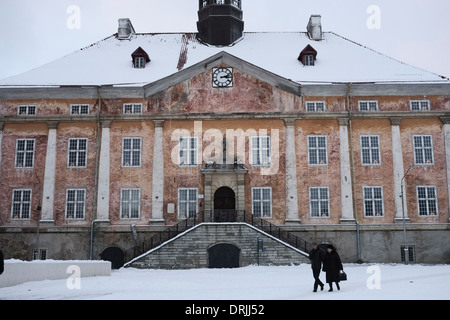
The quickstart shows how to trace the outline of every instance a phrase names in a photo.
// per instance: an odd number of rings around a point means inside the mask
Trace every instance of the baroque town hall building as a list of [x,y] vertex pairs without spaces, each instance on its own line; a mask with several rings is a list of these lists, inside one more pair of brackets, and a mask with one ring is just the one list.
[[[188,231],[176,235],[177,241],[185,244],[197,241],[197,262],[188,266],[212,266],[205,257],[214,253],[208,250],[218,242],[238,249],[237,266],[257,262],[248,258],[260,238],[265,239],[261,257],[272,254],[272,264],[277,262],[270,250],[279,234],[286,233],[304,240],[306,253],[310,242],[331,243],[337,247],[344,261],[450,263],[449,234],[450,136],[450,82],[448,78],[405,64],[332,32],[323,32],[319,15],[311,16],[305,32],[265,32],[245,33],[241,0],[199,0],[197,33],[136,33],[129,19],[120,19],[118,33],[44,66],[0,81],[0,246],[8,259],[112,259],[120,266],[153,246],[152,242],[163,238],[189,221],[208,229],[195,241]],[[218,239],[222,227],[242,226],[248,223],[250,250],[239,239],[241,232],[230,229]],[[250,224],[255,219],[277,230],[277,236]],[[183,256],[194,249],[180,248],[177,255]]]

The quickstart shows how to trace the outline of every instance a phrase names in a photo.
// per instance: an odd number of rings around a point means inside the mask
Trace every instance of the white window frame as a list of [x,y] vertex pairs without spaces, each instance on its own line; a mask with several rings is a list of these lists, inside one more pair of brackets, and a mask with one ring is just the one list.
[[[178,218],[181,219],[191,218],[195,216],[198,212],[198,188],[178,188]],[[182,193],[186,193],[186,197],[185,200],[182,196]]]
[[428,100],[410,100],[410,110],[413,111],[429,111],[430,109],[430,101]]
[[193,167],[198,166],[198,151],[199,145],[198,140],[199,140],[197,136],[185,136],[183,137],[179,137],[179,163],[178,161],[180,167],[188,167],[192,166]]
[[[66,190],[66,199],[65,218],[68,220],[84,220],[85,218],[86,200],[86,189],[84,188],[71,188]],[[73,192],[74,196],[73,200],[69,199],[69,194]],[[73,212],[68,212],[72,210],[69,210],[69,205],[73,205],[73,210]],[[80,193],[82,195],[82,199],[79,198]],[[69,216],[69,214],[73,214],[73,216]],[[79,211],[79,210],[81,206],[81,211]],[[81,213],[81,216],[79,216],[79,213]]]
[[[124,137],[122,140],[122,167],[125,168],[133,168],[141,167],[142,159],[142,138],[140,137]],[[125,143],[126,140],[130,140],[130,148],[126,148]],[[139,147],[135,149],[135,141],[139,141]],[[126,161],[126,153],[129,153],[129,161]],[[138,163],[136,163],[136,158],[138,158]]]
[[[328,165],[327,142],[327,136],[321,135],[311,135],[307,137],[308,149],[308,163],[309,165],[320,166],[324,166]],[[324,139],[325,146],[319,146],[319,140],[321,140]],[[325,159],[321,159],[321,153],[324,152]],[[315,162],[313,159],[312,154],[315,158]],[[315,146],[312,145],[315,144]]]
[[[272,187],[252,187],[252,212],[253,216],[261,218],[272,218]],[[269,213],[265,212],[264,209],[267,208],[268,203]],[[257,204],[259,204],[259,208],[256,207]],[[269,196],[268,198],[265,196]]]
[[[141,194],[141,189],[137,188],[122,188],[120,192],[120,219],[140,219]],[[137,216],[133,216],[133,209],[137,209]],[[133,199],[133,194],[136,194],[137,192],[138,199]],[[124,197],[126,192],[128,192],[128,197]],[[124,207],[126,207],[126,212],[124,212]],[[129,217],[125,215],[129,213]]]
[[141,69],[145,68],[146,64],[146,60],[145,57],[138,56],[140,57],[135,57],[134,60],[134,67],[140,69]]
[[325,101],[306,101],[306,112],[322,112],[326,111],[326,105]]
[[89,115],[90,113],[90,105],[88,104],[70,104],[70,114],[73,115]]
[[[378,217],[384,217],[385,213],[384,208],[384,203],[383,186],[363,186],[363,198],[364,216],[369,218]],[[371,216],[367,209],[368,204],[370,206],[370,210],[373,212]],[[370,197],[366,197],[366,190],[370,193]],[[376,195],[375,191],[379,191],[380,198]],[[381,213],[380,211],[376,209],[381,209]]]
[[36,116],[37,112],[37,105],[18,105],[17,111],[17,115],[20,116]]
[[[413,143],[414,159],[414,163],[417,165],[434,165],[434,157],[433,136],[431,135],[413,135]],[[430,142],[430,146],[424,146],[424,138],[429,138]],[[427,150],[429,150],[430,151],[431,159],[427,159]],[[420,142],[421,146],[416,146],[417,139],[420,139]],[[421,161],[418,157],[418,152],[419,152],[423,162],[418,162]]]
[[[438,203],[437,190],[436,186],[417,186],[416,188],[418,213],[419,217],[430,216],[437,216],[438,214]],[[426,214],[421,214],[421,203],[425,204],[425,208]],[[418,189],[423,189],[424,191],[425,197],[420,197],[421,193]],[[430,195],[430,189],[434,193],[434,197]],[[436,209],[433,211],[431,210]]]
[[[32,189],[13,189],[12,192],[11,216],[12,219],[17,220],[29,220],[31,216],[32,196]],[[29,192],[29,200],[24,200],[24,194],[25,192]],[[20,198],[19,200],[15,200],[15,194],[16,192],[20,192]],[[18,204],[19,208],[18,206],[18,212],[19,216],[15,216],[15,208]],[[24,206],[28,206],[26,207],[24,209]]]
[[359,111],[366,112],[372,112],[377,111],[379,110],[378,101],[376,100],[362,100],[358,101],[358,107]]
[[271,136],[250,136],[250,164],[253,166],[269,167],[271,164]]
[[142,114],[143,104],[141,103],[124,103],[123,106],[123,114]]
[[[34,168],[34,159],[36,147],[36,140],[34,139],[17,139],[16,142],[15,164],[15,169],[30,169]],[[19,150],[19,143],[23,141],[25,143],[24,150]],[[26,166],[27,162],[27,158],[28,160],[31,153],[31,165]],[[23,157],[21,163],[19,163],[19,155],[23,153]],[[32,141],[32,149],[28,149],[29,145]]]
[[314,66],[315,62],[314,61],[314,56],[311,54],[306,54],[304,57],[305,64],[303,65],[308,66]]
[[[70,168],[86,168],[87,166],[88,144],[88,139],[86,138],[69,138],[68,143],[68,148],[67,167]],[[80,149],[80,143],[83,139],[85,142],[85,149]],[[71,143],[72,141],[76,141],[76,145],[75,149],[71,149]],[[73,162],[71,158],[71,154],[75,154],[74,155],[75,158]],[[83,160],[84,161],[84,165],[80,165],[80,164]]]
[[[310,187],[309,190],[310,218],[330,218],[330,206],[329,187]],[[317,197],[313,199],[313,192],[317,192]],[[313,212],[317,209],[317,213]]]
[[[360,137],[361,155],[361,164],[365,166],[369,165],[367,166],[381,165],[381,156],[380,143],[380,139],[378,135],[361,135]],[[363,139],[364,139],[367,138],[369,143],[369,146],[363,146]],[[373,141],[376,137],[376,145],[374,145]],[[364,155],[368,155],[368,159],[369,161],[367,163],[367,159]],[[374,151],[375,153],[376,151],[376,157],[375,157]],[[376,158],[377,156],[378,158],[377,160]]]

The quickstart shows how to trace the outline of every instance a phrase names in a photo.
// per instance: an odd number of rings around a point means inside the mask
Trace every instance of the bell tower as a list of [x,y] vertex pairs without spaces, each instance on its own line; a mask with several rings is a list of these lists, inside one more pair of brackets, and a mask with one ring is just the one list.
[[242,37],[244,28],[242,5],[242,0],[199,0],[199,8],[198,15],[199,19],[197,23],[198,35],[199,39],[208,44],[218,46],[229,46]]

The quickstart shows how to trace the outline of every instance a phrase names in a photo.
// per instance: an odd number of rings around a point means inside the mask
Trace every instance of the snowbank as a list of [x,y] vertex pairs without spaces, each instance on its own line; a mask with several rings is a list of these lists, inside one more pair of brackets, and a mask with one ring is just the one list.
[[66,260],[68,261],[46,260],[24,261],[20,260],[13,259],[9,260],[5,260],[5,266],[3,274],[0,277],[0,288],[19,284],[31,281],[51,280],[62,279],[76,279],[82,277],[105,276],[110,276],[111,272],[111,262],[107,261]]

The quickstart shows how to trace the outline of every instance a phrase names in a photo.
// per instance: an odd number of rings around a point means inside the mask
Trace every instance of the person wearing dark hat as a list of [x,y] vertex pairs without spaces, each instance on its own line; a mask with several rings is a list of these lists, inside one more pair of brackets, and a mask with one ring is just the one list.
[[311,267],[313,272],[313,276],[315,280],[314,285],[313,292],[317,292],[317,289],[319,285],[323,291],[324,285],[319,278],[320,273],[322,266],[323,256],[323,252],[319,247],[318,249],[317,243],[313,243],[312,245],[313,249],[309,252],[309,258],[311,262]]
[[335,282],[338,290],[340,290],[339,281],[339,274],[340,270],[343,270],[343,266],[341,262],[340,256],[338,254],[336,250],[333,245],[327,245],[327,251],[324,256],[323,265],[323,270],[326,274],[326,281],[329,285],[329,291],[333,291],[333,287],[332,283]]

